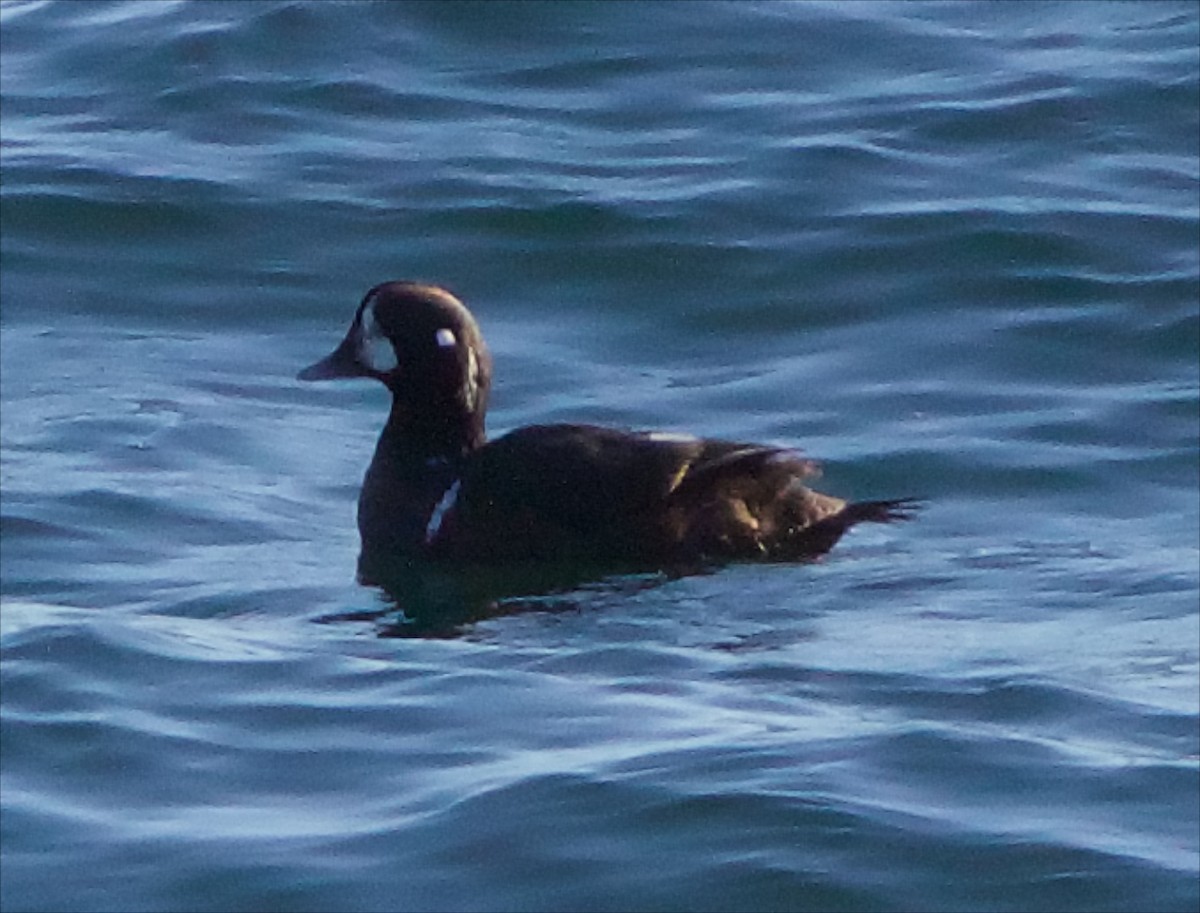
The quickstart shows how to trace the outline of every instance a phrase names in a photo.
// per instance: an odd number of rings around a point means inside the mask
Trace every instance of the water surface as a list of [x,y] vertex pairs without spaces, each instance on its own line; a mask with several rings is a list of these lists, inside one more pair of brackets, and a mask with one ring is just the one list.
[[[1200,901],[1200,471],[1200,88],[1200,20],[1194,3],[520,3],[50,3],[0,4],[2,100],[2,537],[0,902],[6,910],[1194,910]],[[438,639],[380,637],[383,596],[354,582],[354,498],[386,409],[385,393],[365,383],[301,385],[294,374],[337,342],[363,290],[390,277],[439,281],[473,305],[496,359],[492,433],[539,421],[590,421],[784,443],[825,462],[822,490],[856,499],[923,494],[931,503],[916,524],[858,529],[823,563],[734,567],[667,581],[611,580]]]

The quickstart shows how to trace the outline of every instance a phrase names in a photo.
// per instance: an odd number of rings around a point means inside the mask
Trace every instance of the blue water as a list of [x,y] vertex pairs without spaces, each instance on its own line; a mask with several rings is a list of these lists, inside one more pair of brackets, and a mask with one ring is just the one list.
[[[0,905],[5,910],[1196,910],[1200,894],[1200,9],[1193,3],[92,3],[0,3],[0,382],[0,580]],[[383,595],[355,582],[354,497],[388,404],[370,383],[300,385],[294,373],[333,347],[367,286],[396,277],[444,283],[474,307],[496,359],[492,433],[535,421],[585,421],[786,443],[825,463],[820,489],[842,497],[927,497],[916,523],[858,529],[818,564],[729,567],[682,579],[603,579],[438,638],[391,638]]]

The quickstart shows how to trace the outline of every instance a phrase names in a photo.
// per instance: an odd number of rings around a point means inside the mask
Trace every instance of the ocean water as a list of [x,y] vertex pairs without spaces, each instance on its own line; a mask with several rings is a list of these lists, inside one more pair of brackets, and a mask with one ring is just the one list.
[[[1196,3],[591,3],[77,2],[0,3],[0,498],[0,839],[0,905],[5,911],[272,910],[1196,910],[1200,896],[1200,15]],[[825,463],[820,489],[851,498],[925,496],[917,522],[854,530],[824,562],[734,566],[680,579],[602,579],[439,637],[395,637],[382,594],[355,582],[354,497],[388,404],[370,383],[302,385],[293,376],[338,341],[366,287],[392,277],[442,282],[473,306],[496,357],[492,433],[532,422],[584,421],[785,443]]]

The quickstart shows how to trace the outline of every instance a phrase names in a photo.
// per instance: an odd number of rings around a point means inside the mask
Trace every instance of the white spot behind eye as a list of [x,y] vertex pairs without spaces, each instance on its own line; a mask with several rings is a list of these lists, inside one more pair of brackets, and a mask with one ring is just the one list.
[[436,340],[439,347],[452,347],[456,346],[457,342],[455,335],[449,328],[439,328],[435,335]]
[[363,310],[358,355],[361,362],[370,369],[383,373],[393,370],[398,366],[398,360],[391,342],[383,333],[376,320],[374,313],[374,301],[370,301]]

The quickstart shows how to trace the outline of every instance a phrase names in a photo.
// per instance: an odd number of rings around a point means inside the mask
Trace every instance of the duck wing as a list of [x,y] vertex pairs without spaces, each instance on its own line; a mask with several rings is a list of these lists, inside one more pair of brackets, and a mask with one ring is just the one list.
[[[811,551],[796,535],[844,512],[847,502],[809,490],[801,481],[819,474],[817,464],[793,450],[756,444],[659,433],[629,432],[589,425],[530,425],[497,439],[472,453],[464,466],[452,507],[440,518],[429,545],[434,554],[501,560],[568,556],[621,558],[639,562],[763,556],[791,557]],[[836,522],[827,525],[813,543],[832,546]],[[879,517],[866,512],[845,524]]]

